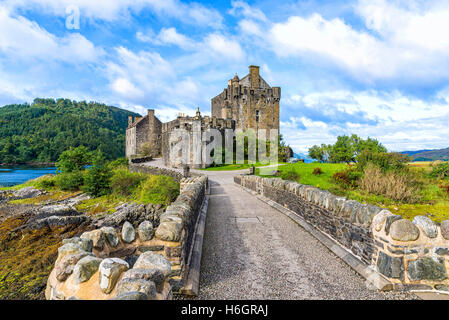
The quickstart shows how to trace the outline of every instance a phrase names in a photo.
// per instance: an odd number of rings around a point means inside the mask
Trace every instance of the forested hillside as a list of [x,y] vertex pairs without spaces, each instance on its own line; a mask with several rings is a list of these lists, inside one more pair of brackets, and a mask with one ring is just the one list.
[[0,108],[0,164],[9,164],[53,162],[57,160],[60,154],[69,148],[83,145],[92,150],[100,149],[111,160],[125,155],[125,132],[128,121],[128,115],[137,115],[131,112],[117,108],[93,102],[88,103],[84,101],[78,102],[67,99],[38,99],[34,100],[33,104],[8,105]]
[[414,160],[412,161],[434,161],[436,160],[449,161],[449,148],[444,148],[446,149],[429,150],[411,151],[406,151],[402,153],[407,154]]

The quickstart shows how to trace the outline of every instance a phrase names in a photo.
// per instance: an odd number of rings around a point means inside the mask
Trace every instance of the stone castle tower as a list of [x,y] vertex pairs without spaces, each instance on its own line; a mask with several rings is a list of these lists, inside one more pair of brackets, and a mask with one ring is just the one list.
[[[262,129],[279,129],[279,113],[281,92],[280,87],[270,87],[266,81],[259,75],[259,66],[250,66],[248,75],[240,79],[237,75],[232,79],[228,81],[228,87],[220,94],[211,100],[211,116],[202,116],[198,109],[196,116],[192,117],[181,114],[174,120],[163,123],[155,116],[154,110],[148,110],[148,114],[143,117],[130,118],[128,127],[126,131],[126,156],[130,158],[141,155],[144,145],[150,145],[154,156],[162,155],[165,165],[173,167],[180,167],[180,164],[170,157],[170,151],[175,150],[170,142],[170,135],[177,129],[185,129],[190,135],[190,141],[194,140],[195,133],[203,132],[209,129],[218,129],[223,136],[226,129],[240,129],[244,130],[251,129],[255,130]],[[192,162],[194,167],[204,167],[204,161],[203,156],[192,149],[191,159],[198,159]],[[269,137],[269,130],[266,136]]]
[[223,90],[223,92],[212,99],[211,106],[212,116],[217,118],[232,119],[236,121],[236,129],[241,129],[245,130],[250,128],[255,130],[262,129],[279,129],[279,113],[281,93],[280,87],[270,87],[266,81],[260,75],[259,70],[259,66],[249,66],[249,74],[240,80],[237,75],[232,79],[228,81],[228,87]]

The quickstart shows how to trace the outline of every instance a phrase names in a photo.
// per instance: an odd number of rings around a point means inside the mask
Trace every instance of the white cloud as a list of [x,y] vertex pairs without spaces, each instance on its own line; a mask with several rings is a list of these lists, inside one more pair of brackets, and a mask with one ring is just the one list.
[[12,60],[19,58],[26,59],[35,58],[49,61],[54,60],[62,61],[72,63],[96,61],[105,52],[100,48],[96,48],[94,44],[78,33],[73,33],[63,37],[57,37],[43,29],[36,23],[21,16],[15,17],[11,16],[5,8],[0,7],[0,50]]
[[232,15],[237,16],[241,15],[247,18],[263,21],[263,22],[268,20],[265,14],[259,9],[249,6],[246,2],[242,1],[233,1],[231,2],[232,8],[228,11]]
[[204,42],[208,47],[216,53],[222,56],[233,59],[243,59],[245,56],[245,54],[239,43],[236,41],[228,39],[224,36],[219,34],[211,34],[206,37]]
[[185,23],[216,28],[221,28],[223,19],[219,12],[214,9],[210,9],[199,3],[187,3],[177,0],[103,0],[99,1],[87,0],[78,0],[74,2],[73,0],[4,0],[4,6],[12,9],[31,10],[37,10],[60,16],[66,16],[66,8],[75,5],[80,9],[82,18],[85,17],[92,19],[104,20],[110,22],[122,19],[132,13],[138,13],[144,9],[149,9],[161,16],[176,18]]
[[272,50],[281,57],[302,57],[315,62],[326,60],[330,61],[359,80],[368,82],[385,79],[401,79],[409,82],[418,80],[432,82],[449,78],[449,62],[447,58],[449,51],[449,40],[445,33],[449,26],[449,4],[446,0],[443,4],[416,7],[411,5],[406,6],[397,3],[390,3],[380,0],[378,1],[360,1],[356,8],[356,12],[361,16],[368,30],[358,30],[340,18],[326,19],[316,12],[309,17],[291,16],[286,21],[272,24],[268,31]]

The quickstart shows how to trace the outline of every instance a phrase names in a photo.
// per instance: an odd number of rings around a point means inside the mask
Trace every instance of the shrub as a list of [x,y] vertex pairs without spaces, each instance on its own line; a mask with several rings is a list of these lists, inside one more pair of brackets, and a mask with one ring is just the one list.
[[363,177],[360,179],[359,184],[360,189],[377,195],[382,195],[394,200],[409,203],[413,203],[419,201],[419,182],[413,177],[412,173],[408,171],[404,171],[400,173],[392,171],[389,171],[385,173],[378,167],[370,164],[366,166]]
[[128,158],[124,157],[122,157],[110,162],[109,165],[109,166],[111,169],[115,169],[121,167],[128,167],[129,162]]
[[106,162],[104,155],[100,151],[94,159],[93,166],[87,170],[87,172],[84,178],[84,185],[82,189],[85,192],[95,197],[99,197],[110,193],[111,187],[111,182],[112,172]]
[[140,185],[139,192],[139,200],[144,203],[161,204],[168,204],[176,199],[179,194],[179,185],[172,177],[155,175],[151,175]]
[[356,187],[358,183],[358,181],[362,175],[362,173],[352,166],[349,166],[348,168],[343,171],[338,172],[334,173],[332,177],[333,181],[337,183],[339,185],[345,188],[349,187],[352,188]]
[[391,152],[392,153],[380,152],[373,152],[369,150],[365,150],[359,154],[357,158],[357,167],[362,173],[368,164],[372,164],[380,168],[384,173],[388,170],[400,171],[406,168],[406,164],[411,160],[407,155]]
[[125,169],[116,169],[111,179],[111,188],[113,193],[116,193],[124,196],[128,196],[132,194],[142,181],[146,179],[145,175],[138,173],[132,173]]
[[45,176],[43,177],[37,181],[36,186],[39,189],[43,189],[45,190],[50,189],[56,186],[56,178],[51,176]]
[[444,182],[440,182],[438,185],[439,188],[443,190],[446,194],[449,194],[449,184]]
[[314,175],[321,175],[323,173],[321,168],[319,167],[318,167],[314,169],[313,172]]
[[442,179],[446,177],[449,177],[449,162],[445,162],[444,163],[436,164],[438,165],[434,166],[431,174],[434,178],[435,177]]
[[293,169],[295,168],[289,168],[288,170],[282,171],[280,175],[283,180],[299,181],[300,177],[300,175]]
[[60,189],[66,191],[76,191],[81,189],[79,188],[83,185],[84,181],[84,171],[72,171],[74,172],[64,173],[58,174],[55,179],[55,185]]
[[90,163],[91,158],[91,154],[86,147],[80,146],[74,149],[72,148],[63,152],[60,156],[56,165],[59,172],[64,173],[68,173],[76,171],[80,171],[84,169],[84,167]]

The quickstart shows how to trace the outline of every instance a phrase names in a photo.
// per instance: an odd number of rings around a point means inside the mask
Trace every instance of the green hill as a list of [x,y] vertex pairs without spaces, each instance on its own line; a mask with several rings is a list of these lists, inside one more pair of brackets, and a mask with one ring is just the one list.
[[93,151],[99,149],[106,154],[109,159],[114,159],[125,155],[125,132],[128,121],[128,115],[138,115],[128,111],[94,102],[78,102],[67,99],[44,99],[36,98],[32,104],[22,104],[8,105],[0,108],[0,164],[13,164],[36,163],[55,162],[63,151],[71,147],[76,147],[82,145]]
[[413,160],[414,161],[434,161],[436,160],[449,161],[449,148],[444,148],[446,149],[429,150],[413,151],[406,151],[401,153],[408,154]]

